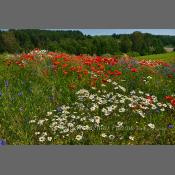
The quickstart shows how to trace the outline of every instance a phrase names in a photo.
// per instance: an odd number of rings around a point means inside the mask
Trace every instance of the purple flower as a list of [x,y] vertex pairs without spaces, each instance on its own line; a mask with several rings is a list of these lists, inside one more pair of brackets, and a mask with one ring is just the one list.
[[2,96],[2,92],[0,90],[0,98]]
[[19,91],[18,96],[22,96],[23,94],[24,93],[20,92]]
[[170,125],[169,123],[168,128],[172,129],[174,127],[171,123]]
[[5,141],[1,139],[0,140],[0,146],[2,146],[6,145],[6,141]]

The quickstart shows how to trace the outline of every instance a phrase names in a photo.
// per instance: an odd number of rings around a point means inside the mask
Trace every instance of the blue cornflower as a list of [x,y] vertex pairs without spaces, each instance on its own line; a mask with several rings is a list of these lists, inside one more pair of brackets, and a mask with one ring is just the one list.
[[60,107],[62,106],[59,106],[56,108],[57,112],[62,112],[64,110]]
[[159,112],[160,112],[160,109],[157,109],[154,111]]
[[0,146],[2,146],[6,145],[6,141],[5,141],[1,139],[0,140]]
[[18,96],[22,96],[23,94],[24,93],[20,92],[19,91]]
[[2,96],[2,92],[0,90],[0,98]]
[[170,125],[169,123],[168,128],[172,129],[174,127],[171,123]]

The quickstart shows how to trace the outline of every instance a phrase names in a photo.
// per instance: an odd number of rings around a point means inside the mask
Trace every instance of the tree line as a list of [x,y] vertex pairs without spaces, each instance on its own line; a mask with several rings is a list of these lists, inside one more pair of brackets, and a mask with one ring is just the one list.
[[29,29],[23,29],[19,30],[11,29],[7,31],[0,31],[0,53],[8,52],[9,53],[16,53],[27,52],[35,48],[45,49],[51,51],[66,52],[66,53],[79,55],[80,54],[85,54],[94,55],[92,54],[100,55],[109,54],[114,55],[118,55],[122,53],[126,53],[132,56],[154,54],[163,53],[165,52],[164,47],[167,46],[175,47],[175,36],[166,36],[154,35],[147,33],[142,33],[137,31],[131,34],[118,34],[99,36],[95,36],[85,35],[81,32],[77,30],[78,31],[59,31],[61,30],[53,31],[49,30]]

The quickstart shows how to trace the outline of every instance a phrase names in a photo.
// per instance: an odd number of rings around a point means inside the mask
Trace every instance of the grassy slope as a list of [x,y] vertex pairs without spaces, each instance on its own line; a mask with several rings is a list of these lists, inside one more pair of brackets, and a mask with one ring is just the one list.
[[137,59],[142,60],[142,59],[147,60],[160,60],[172,63],[173,62],[175,62],[175,52],[170,52],[168,53],[160,54],[148,55],[144,56],[140,56],[136,57]]

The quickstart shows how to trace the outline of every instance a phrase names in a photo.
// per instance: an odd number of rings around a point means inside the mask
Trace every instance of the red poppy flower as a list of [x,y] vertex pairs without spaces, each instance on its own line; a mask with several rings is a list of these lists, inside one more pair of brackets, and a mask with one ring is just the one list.
[[175,106],[175,98],[171,100],[171,104],[174,106]]
[[171,96],[165,96],[165,99],[168,100],[172,100],[174,98]]
[[69,73],[67,71],[63,71],[63,74],[66,75]]
[[116,74],[117,76],[122,74],[123,73],[117,70],[113,71],[115,72],[115,76]]
[[89,71],[85,70],[82,72],[86,75],[89,73],[87,72]]
[[139,71],[135,68],[133,68],[132,67],[131,72],[137,72]]
[[173,78],[173,75],[172,74],[168,74],[168,78]]
[[146,98],[148,99],[150,103],[153,103],[153,100],[151,96],[147,96]]
[[104,83],[107,83],[107,80],[106,79],[102,79],[103,84]]
[[64,68],[68,66],[68,64],[63,64],[62,67]]
[[18,64],[18,65],[22,63],[18,61],[15,63]]
[[82,79],[82,74],[79,74],[78,77],[78,79]]
[[61,63],[57,61],[56,62],[55,60],[54,65],[59,65]]

